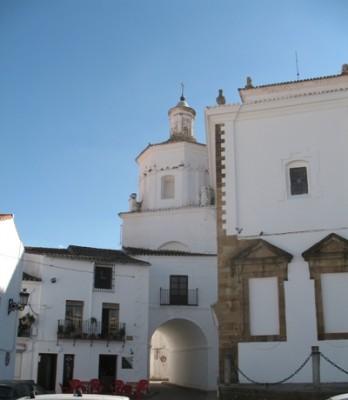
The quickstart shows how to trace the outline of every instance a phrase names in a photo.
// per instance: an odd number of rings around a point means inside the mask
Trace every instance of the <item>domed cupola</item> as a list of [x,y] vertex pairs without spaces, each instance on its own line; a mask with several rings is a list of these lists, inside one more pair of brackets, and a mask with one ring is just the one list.
[[168,112],[170,123],[170,137],[169,141],[187,141],[196,142],[194,135],[194,122],[196,113],[194,109],[189,106],[183,94],[182,95],[178,103],[175,107],[171,108]]

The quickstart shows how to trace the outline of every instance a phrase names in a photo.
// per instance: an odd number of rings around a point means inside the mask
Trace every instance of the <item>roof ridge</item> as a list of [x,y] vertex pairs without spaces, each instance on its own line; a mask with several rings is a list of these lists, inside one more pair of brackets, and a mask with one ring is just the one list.
[[264,98],[246,101],[242,103],[245,105],[272,102],[281,100],[285,100],[297,98],[301,98],[316,95],[326,94],[331,93],[343,91],[347,91],[348,89],[348,88],[337,88],[335,89],[318,91],[314,90],[310,92],[302,93],[298,93],[291,95],[285,96],[281,96],[269,98]]
[[143,248],[129,247],[125,246],[123,248],[127,254],[132,255],[163,255],[184,256],[215,256],[217,255],[212,253],[190,252],[180,250],[162,249],[149,249]]
[[250,86],[242,88],[237,89],[239,90],[243,90],[247,89],[253,90],[251,89],[263,88],[273,86],[277,86],[286,84],[301,83],[305,82],[314,81],[325,79],[336,78],[340,76],[342,76],[342,74],[336,74],[334,75],[330,75],[319,77],[308,78],[304,79],[287,81],[280,82],[267,84],[255,86]]

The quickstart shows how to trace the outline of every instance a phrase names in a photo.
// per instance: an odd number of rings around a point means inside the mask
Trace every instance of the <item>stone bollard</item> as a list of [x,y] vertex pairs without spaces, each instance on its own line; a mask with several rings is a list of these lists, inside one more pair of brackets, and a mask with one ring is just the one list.
[[224,359],[224,384],[226,385],[230,385],[231,383],[231,355],[229,354],[225,354]]
[[312,346],[312,381],[314,388],[319,388],[320,386],[320,355],[319,346]]

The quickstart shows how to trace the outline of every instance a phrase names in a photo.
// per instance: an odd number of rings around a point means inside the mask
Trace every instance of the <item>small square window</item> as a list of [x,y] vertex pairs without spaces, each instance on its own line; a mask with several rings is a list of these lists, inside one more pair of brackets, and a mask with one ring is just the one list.
[[291,195],[297,195],[308,194],[308,189],[307,168],[305,167],[294,167],[296,168],[291,168],[289,169],[290,177],[290,181]]
[[94,288],[96,289],[111,290],[113,287],[113,268],[110,266],[100,266],[96,265],[95,267],[94,280]]

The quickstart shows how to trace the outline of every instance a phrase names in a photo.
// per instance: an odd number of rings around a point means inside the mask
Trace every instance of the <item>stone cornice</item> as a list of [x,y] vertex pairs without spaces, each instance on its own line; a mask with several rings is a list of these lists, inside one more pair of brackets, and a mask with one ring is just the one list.
[[204,209],[210,209],[215,210],[217,206],[213,205],[206,206],[194,205],[187,205],[189,206],[175,207],[162,208],[152,209],[142,209],[138,211],[129,211],[121,212],[117,215],[121,216],[126,215],[130,215],[139,216],[139,214],[153,213],[164,212],[182,210],[189,210],[191,213],[193,209],[201,210]]
[[227,109],[232,107],[236,107],[264,103],[278,102],[279,101],[296,99],[303,98],[307,98],[311,96],[319,95],[323,95],[327,94],[344,92],[344,93],[348,91],[348,87],[341,88],[337,88],[330,90],[326,90],[316,91],[314,90],[310,92],[298,93],[290,95],[284,96],[277,96],[270,98],[262,98],[251,101],[249,101],[242,103],[231,103],[223,105],[209,106],[208,105],[207,110],[212,110],[213,112],[219,110],[222,114]]

